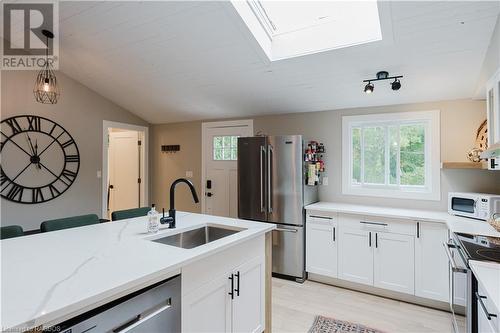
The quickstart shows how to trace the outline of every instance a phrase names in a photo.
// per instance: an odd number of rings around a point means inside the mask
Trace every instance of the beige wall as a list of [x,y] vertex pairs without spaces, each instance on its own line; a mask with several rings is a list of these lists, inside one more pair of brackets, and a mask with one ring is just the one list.
[[12,116],[26,114],[33,114],[46,117],[60,124],[73,136],[79,148],[81,161],[79,173],[73,185],[59,197],[46,203],[31,205],[17,204],[1,198],[1,225],[16,224],[22,225],[25,230],[37,229],[43,220],[76,215],[94,213],[101,215],[101,179],[97,179],[97,171],[102,169],[102,132],[103,120],[113,121],[148,126],[146,122],[70,78],[59,72],[56,74],[61,87],[61,96],[59,102],[54,105],[46,105],[35,102],[32,91],[36,73],[32,71],[2,71],[1,76],[1,118],[4,119]]
[[[164,207],[166,211],[169,207],[169,193],[170,185],[176,178],[186,178],[186,171],[193,170],[193,178],[189,179],[192,181],[201,200],[202,194],[200,189],[201,175],[201,122],[188,122],[184,123],[151,126],[151,144],[150,155],[152,159],[152,203],[155,203],[159,211]],[[201,203],[194,204],[189,188],[184,184],[179,184],[176,188],[176,209],[186,211],[201,212]],[[162,145],[175,145],[180,144],[180,151],[175,153],[162,153],[160,150]]]
[[[448,191],[480,191],[489,192],[500,191],[500,178],[497,172],[482,170],[441,170],[441,189],[442,195],[440,201],[425,201],[389,199],[355,196],[346,196],[341,194],[341,119],[342,115],[431,110],[441,110],[441,161],[467,161],[466,152],[473,147],[476,129],[486,117],[484,101],[457,100],[449,101],[366,108],[257,117],[254,117],[254,131],[270,135],[291,134],[301,134],[309,138],[313,138],[325,144],[327,149],[326,160],[327,174],[329,178],[329,186],[320,186],[320,200],[331,201],[423,209],[446,210],[446,197]],[[153,189],[153,198],[158,202],[165,200],[166,185],[175,177],[183,176],[186,170],[193,170],[194,180],[198,190],[200,186],[201,168],[201,122],[184,123],[153,126],[154,147],[153,176],[156,180]],[[183,151],[185,146],[189,151],[170,156],[160,155],[158,147],[162,144],[174,144],[179,142]],[[191,200],[187,195],[179,196],[178,205],[192,211],[199,211],[201,207],[184,201]],[[162,188],[157,188],[160,183]]]

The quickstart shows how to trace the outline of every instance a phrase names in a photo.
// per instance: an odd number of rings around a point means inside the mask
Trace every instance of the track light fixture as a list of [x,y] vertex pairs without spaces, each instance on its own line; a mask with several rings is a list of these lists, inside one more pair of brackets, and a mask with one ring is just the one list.
[[367,82],[367,83],[364,89],[364,92],[368,94],[372,93],[374,91],[374,87],[373,83],[370,82],[375,81],[377,81],[394,79],[394,80],[391,84],[391,86],[392,90],[396,91],[400,89],[401,87],[401,83],[399,79],[403,77],[402,75],[390,77],[388,72],[386,71],[380,71],[376,74],[376,78],[364,80],[363,82]]

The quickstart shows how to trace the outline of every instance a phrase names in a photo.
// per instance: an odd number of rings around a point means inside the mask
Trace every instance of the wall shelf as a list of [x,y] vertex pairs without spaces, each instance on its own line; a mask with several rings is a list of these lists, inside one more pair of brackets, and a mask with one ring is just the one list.
[[485,161],[481,162],[442,162],[441,164],[441,168],[444,169],[488,169],[487,163],[488,162]]

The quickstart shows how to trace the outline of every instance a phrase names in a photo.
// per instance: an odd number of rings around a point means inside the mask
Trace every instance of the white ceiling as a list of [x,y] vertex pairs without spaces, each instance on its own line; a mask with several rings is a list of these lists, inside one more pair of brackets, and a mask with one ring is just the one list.
[[[474,97],[481,66],[500,10],[500,2],[384,2],[379,4],[382,27],[383,41],[270,63],[230,4],[222,2],[60,2],[60,69],[68,75],[151,123],[160,123],[280,113],[301,112]],[[363,93],[363,79],[372,78],[379,69],[404,75],[400,92],[392,92],[388,82],[375,83],[375,93],[369,95]]]

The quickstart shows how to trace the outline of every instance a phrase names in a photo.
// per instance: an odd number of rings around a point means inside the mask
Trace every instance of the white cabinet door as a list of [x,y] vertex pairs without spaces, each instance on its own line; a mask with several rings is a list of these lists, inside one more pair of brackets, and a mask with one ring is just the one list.
[[487,83],[486,88],[487,113],[488,129],[488,137],[489,145],[500,143],[500,68],[490,79]]
[[230,273],[223,275],[211,282],[206,284],[186,295],[182,301],[183,332],[231,332],[231,296],[229,295],[231,283],[229,279]]
[[373,285],[373,250],[374,246],[372,241],[375,233],[366,231],[347,228],[341,226],[339,229],[339,266],[338,277],[350,281],[369,285]]
[[[463,273],[452,273],[450,265],[448,265],[449,269],[450,289],[453,285],[453,295],[450,295],[450,297],[453,297],[453,303],[462,306],[466,306],[467,276],[467,274]],[[451,250],[451,254],[458,266],[463,267],[465,266],[461,257],[457,250],[452,248]]]
[[337,234],[338,228],[336,223],[328,222],[316,222],[312,219],[308,219],[306,226],[306,271],[310,273],[314,273],[337,278]]
[[396,291],[410,294],[414,294],[414,236],[386,233],[375,233],[374,272],[374,286],[377,287]]
[[432,223],[418,222],[417,236],[415,242],[415,295],[421,297],[432,299],[445,302],[449,302],[449,262],[442,244],[448,241],[448,231],[446,225],[437,223]]
[[265,271],[264,258],[259,257],[238,267],[234,272],[234,295],[232,311],[232,332],[239,333],[248,333],[252,332],[259,333],[264,331],[265,296],[264,298],[265,286]]

